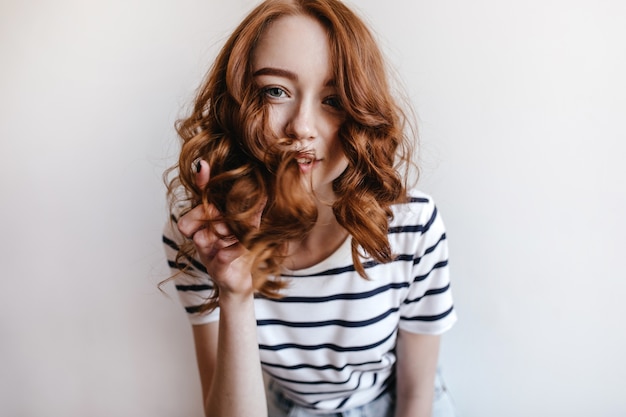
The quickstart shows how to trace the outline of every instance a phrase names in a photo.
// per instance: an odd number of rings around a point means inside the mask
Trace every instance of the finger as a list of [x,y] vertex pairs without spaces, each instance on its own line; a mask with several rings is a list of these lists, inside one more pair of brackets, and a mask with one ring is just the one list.
[[225,250],[232,255],[234,253],[238,253],[245,248],[239,244],[239,241],[234,236],[226,238],[221,238],[217,235],[208,229],[197,230],[192,239],[200,256],[210,260],[214,258],[218,253]]
[[220,239],[231,243],[237,240],[236,238],[228,226],[223,222],[214,222],[213,225],[213,229],[215,233]]
[[219,238],[216,234],[205,228],[196,231],[191,238],[196,248],[201,255],[208,256],[212,253],[220,249],[219,244]]
[[207,206],[199,205],[192,209],[179,219],[177,225],[179,231],[187,238],[192,238],[197,231],[205,228],[208,220],[214,219],[220,216],[219,211],[212,205]]
[[220,248],[216,245],[211,253],[209,257],[212,261],[219,263],[223,265],[227,265],[231,263],[247,253],[247,251],[243,245],[238,242],[236,242],[229,245]]
[[196,179],[195,177],[196,184],[200,189],[204,189],[209,181],[210,175],[210,168],[208,164],[205,160],[200,159],[194,163],[194,167],[196,174]]

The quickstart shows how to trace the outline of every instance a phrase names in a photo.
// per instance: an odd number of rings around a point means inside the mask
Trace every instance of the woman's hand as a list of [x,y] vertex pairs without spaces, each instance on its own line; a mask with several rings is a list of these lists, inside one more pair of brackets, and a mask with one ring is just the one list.
[[[231,231],[221,219],[222,215],[215,206],[197,205],[178,220],[178,229],[185,236],[193,241],[200,260],[205,266],[210,276],[219,289],[219,301],[220,313],[219,322],[194,326],[195,347],[201,378],[206,416],[267,416],[267,411],[257,336],[251,271],[252,255],[233,235]],[[195,183],[203,190],[210,179],[209,166],[206,161],[199,161]],[[258,227],[263,209],[262,205],[251,222]]]
[[[219,221],[221,214],[214,205],[210,205],[206,211],[204,205],[198,205],[179,219],[178,228],[182,234],[193,241],[200,259],[206,268],[208,273],[220,289],[220,298],[232,295],[250,295],[253,291],[251,275],[251,267],[252,261],[250,253],[236,238],[225,223]],[[198,164],[196,179],[196,183],[199,188],[204,188],[210,179],[210,169],[207,161],[201,160]],[[257,217],[251,220],[257,227],[260,223],[262,207]],[[209,222],[213,222],[213,229],[207,226]]]

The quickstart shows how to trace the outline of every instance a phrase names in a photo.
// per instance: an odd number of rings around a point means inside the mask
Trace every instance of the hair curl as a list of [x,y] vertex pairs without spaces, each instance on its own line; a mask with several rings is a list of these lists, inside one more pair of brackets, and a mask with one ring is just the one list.
[[[388,223],[392,216],[391,205],[403,200],[406,195],[405,179],[413,150],[405,132],[406,117],[391,94],[383,58],[375,40],[363,21],[338,0],[267,0],[255,8],[238,26],[220,51],[198,93],[191,114],[175,125],[183,143],[178,163],[165,172],[171,207],[182,202],[189,210],[192,206],[213,204],[221,210],[224,221],[243,245],[253,253],[254,261],[252,271],[255,290],[264,296],[277,297],[286,284],[279,277],[288,241],[296,239],[311,230],[317,218],[316,206],[312,196],[302,188],[299,169],[287,140],[268,140],[274,134],[268,130],[266,109],[263,98],[252,79],[251,57],[258,40],[269,25],[282,16],[303,15],[316,19],[327,31],[337,92],[347,118],[340,128],[339,135],[349,166],[332,184],[337,197],[332,206],[337,221],[352,235],[352,254],[355,270],[367,279],[360,256],[369,256],[378,262],[387,263],[394,258],[387,236]],[[202,190],[194,183],[195,172],[190,168],[199,157],[208,161],[211,171],[209,183]],[[196,250],[190,241],[181,245],[176,261],[194,256]],[[216,288],[202,309],[211,310],[216,307],[219,294]],[[249,221],[265,203],[259,228],[252,226]]]

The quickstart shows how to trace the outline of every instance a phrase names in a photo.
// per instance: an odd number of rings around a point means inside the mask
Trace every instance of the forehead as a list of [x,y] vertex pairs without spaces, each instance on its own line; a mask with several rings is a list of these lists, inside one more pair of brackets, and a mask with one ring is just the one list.
[[253,52],[252,65],[255,70],[266,66],[275,67],[290,66],[292,70],[307,69],[312,65],[330,64],[330,57],[328,37],[324,27],[317,21],[311,17],[300,15],[293,16],[282,16],[270,24],[261,35]]

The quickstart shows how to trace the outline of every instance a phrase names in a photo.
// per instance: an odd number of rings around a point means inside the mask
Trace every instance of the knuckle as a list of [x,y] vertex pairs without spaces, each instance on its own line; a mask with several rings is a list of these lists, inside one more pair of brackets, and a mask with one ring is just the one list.
[[208,247],[211,243],[211,241],[207,235],[206,229],[201,229],[203,230],[199,230],[195,233],[194,234],[192,239],[194,243],[197,247],[198,249]]
[[179,219],[177,223],[177,227],[180,233],[186,236],[190,235],[189,234],[189,227],[187,219],[184,216]]
[[228,236],[231,234],[229,229],[226,225],[226,224],[220,222],[214,224],[215,233],[221,236]]

